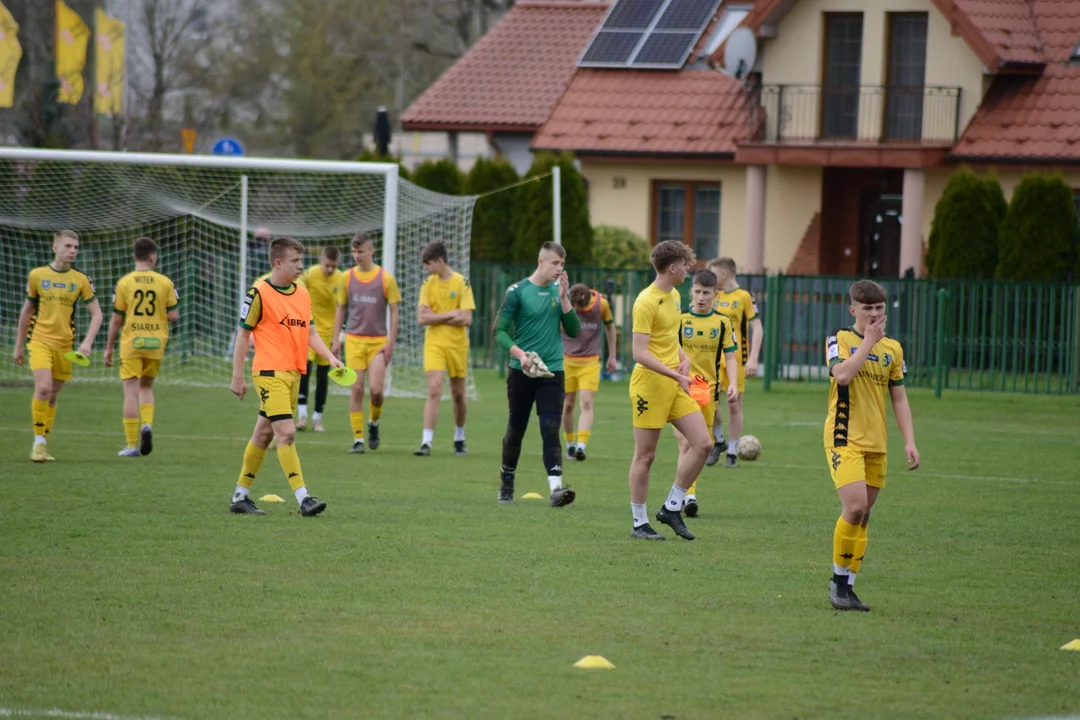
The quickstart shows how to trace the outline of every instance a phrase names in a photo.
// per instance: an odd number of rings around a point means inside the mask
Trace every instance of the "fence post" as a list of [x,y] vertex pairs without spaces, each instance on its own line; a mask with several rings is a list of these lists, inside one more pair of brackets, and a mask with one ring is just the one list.
[[1068,386],[1071,393],[1080,390],[1080,285],[1075,285],[1071,288],[1073,296],[1073,313],[1072,346],[1071,381]]
[[776,372],[776,364],[778,356],[779,323],[777,319],[779,306],[781,301],[779,288],[780,283],[778,274],[769,274],[766,281],[766,318],[767,324],[765,330],[766,367],[763,379],[763,390],[768,393],[771,389],[771,382]]
[[945,350],[946,328],[948,291],[943,288],[938,291],[938,301],[935,340],[936,373],[934,394],[936,398],[942,398],[944,376],[947,371],[946,348]]

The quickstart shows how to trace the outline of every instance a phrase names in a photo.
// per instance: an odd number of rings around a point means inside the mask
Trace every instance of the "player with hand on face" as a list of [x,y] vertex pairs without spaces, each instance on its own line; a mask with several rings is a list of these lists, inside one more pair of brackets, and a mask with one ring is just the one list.
[[[607,371],[612,372],[616,366],[616,330],[609,302],[598,292],[581,283],[570,286],[568,295],[579,321],[579,334],[572,339],[563,331],[565,395],[563,411],[563,426],[568,459],[582,461],[586,460],[586,447],[590,438],[594,415],[593,403],[595,394],[599,388],[600,368],[601,332],[606,338],[608,350]],[[576,398],[580,398],[580,415],[575,433],[574,408]]]
[[118,334],[121,341],[121,365],[120,372],[124,393],[123,420],[126,445],[118,454],[124,458],[150,454],[153,448],[153,426],[155,407],[153,387],[169,338],[169,323],[179,321],[178,296],[171,279],[155,271],[159,256],[159,247],[150,237],[139,237],[132,248],[136,269],[119,280],[114,293],[114,312],[110,323],[104,361],[106,366],[111,367],[113,363],[113,350]]
[[278,237],[270,243],[271,276],[266,280],[258,280],[249,291],[241,310],[240,327],[234,350],[231,390],[242,401],[249,390],[244,375],[249,335],[254,336],[255,354],[252,364],[253,384],[259,396],[259,416],[244,455],[239,480],[229,508],[231,513],[261,515],[266,513],[256,507],[249,494],[271,441],[276,439],[278,459],[300,508],[301,516],[314,516],[324,511],[327,505],[308,492],[295,446],[295,425],[293,420],[298,397],[300,376],[306,372],[309,346],[333,368],[343,367],[343,363],[329,351],[311,318],[311,302],[307,290],[296,283],[304,268],[304,246],[292,237]]
[[838,610],[871,610],[854,593],[854,584],[866,551],[870,513],[881,490],[885,487],[887,470],[887,437],[886,404],[889,399],[904,440],[909,471],[919,467],[920,456],[915,443],[912,415],[904,384],[906,365],[901,344],[885,335],[887,295],[884,286],[869,280],[861,280],[850,286],[850,311],[854,319],[853,327],[839,330],[826,339],[826,360],[830,369],[829,407],[824,430],[825,455],[843,510],[835,525],[833,541],[833,574],[830,584],[830,603]]
[[536,269],[529,277],[514,284],[506,292],[495,330],[495,339],[510,355],[507,383],[509,415],[503,446],[498,503],[512,504],[517,466],[532,409],[535,404],[540,426],[544,464],[550,487],[550,507],[561,507],[571,504],[576,496],[575,490],[563,485],[559,432],[564,402],[563,344],[560,327],[570,339],[578,336],[579,320],[568,298],[569,281],[565,269],[565,249],[557,243],[546,242],[540,250]]
[[24,341],[29,352],[30,366],[34,379],[34,393],[31,405],[34,437],[31,460],[37,463],[55,460],[48,452],[47,444],[55,421],[58,395],[66,382],[72,378],[72,362],[64,356],[73,350],[75,325],[74,315],[76,302],[82,298],[90,314],[90,326],[77,351],[83,356],[90,357],[94,340],[103,320],[103,315],[90,278],[72,266],[79,252],[80,242],[78,235],[70,230],[61,230],[54,235],[52,249],[55,257],[50,264],[30,271],[27,284],[27,298],[19,316],[13,360],[19,366],[24,365]]

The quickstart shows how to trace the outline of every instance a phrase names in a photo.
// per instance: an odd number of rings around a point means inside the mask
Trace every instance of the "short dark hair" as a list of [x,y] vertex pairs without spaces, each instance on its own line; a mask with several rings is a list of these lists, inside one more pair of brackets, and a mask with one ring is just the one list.
[[148,237],[143,236],[136,239],[133,245],[133,253],[136,260],[141,261],[148,261],[151,255],[159,253],[159,247],[155,241]]
[[439,241],[434,241],[427,245],[423,250],[421,254],[421,262],[424,263],[440,260],[448,263],[448,256],[446,248],[443,242]]
[[882,285],[874,281],[866,279],[862,279],[852,284],[849,291],[849,295],[852,303],[857,303],[871,305],[885,303],[887,299],[887,291]]
[[326,259],[332,262],[338,262],[340,258],[340,250],[335,246],[329,245],[322,248],[322,256]]
[[576,283],[569,288],[568,293],[572,305],[581,307],[587,305],[592,295],[592,291],[585,283]]
[[549,241],[543,244],[540,250],[540,253],[547,251],[553,252],[565,260],[566,254],[565,248],[561,244]]
[[354,249],[361,247],[366,244],[374,242],[371,236],[365,232],[357,232],[354,236],[351,242],[351,247]]
[[718,288],[718,279],[715,273],[707,269],[701,269],[694,274],[692,284],[705,287]]
[[680,241],[669,240],[660,242],[652,249],[650,260],[656,272],[663,272],[677,261],[689,263],[695,261],[695,254],[692,248]]
[[269,254],[270,263],[272,267],[275,260],[283,258],[288,251],[294,250],[303,255],[305,251],[303,244],[294,238],[286,236],[276,238],[270,243]]

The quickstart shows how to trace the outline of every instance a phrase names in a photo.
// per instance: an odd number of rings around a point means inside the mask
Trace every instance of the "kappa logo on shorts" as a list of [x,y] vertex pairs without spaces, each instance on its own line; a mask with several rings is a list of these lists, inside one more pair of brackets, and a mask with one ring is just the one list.
[[270,392],[267,388],[260,388],[259,391],[261,404],[265,404],[269,398]]
[[636,409],[638,417],[648,410],[649,402],[643,398],[639,395],[637,395]]
[[837,470],[841,463],[841,457],[839,453],[835,451],[831,451],[831,464],[834,471]]

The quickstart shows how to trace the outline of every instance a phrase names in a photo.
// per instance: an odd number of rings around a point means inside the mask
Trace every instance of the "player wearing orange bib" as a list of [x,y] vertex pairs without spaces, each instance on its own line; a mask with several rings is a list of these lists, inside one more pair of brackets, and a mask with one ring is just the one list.
[[86,304],[92,318],[87,333],[78,350],[84,356],[90,357],[93,342],[102,323],[102,312],[95,296],[93,284],[89,277],[72,267],[79,250],[79,236],[71,230],[61,230],[54,235],[53,245],[54,259],[50,265],[36,268],[30,272],[27,285],[27,297],[19,317],[13,360],[19,367],[24,364],[24,338],[28,350],[35,388],[31,406],[34,438],[31,460],[38,463],[55,460],[48,452],[47,441],[55,421],[57,398],[66,381],[72,379],[72,363],[64,355],[73,349],[75,330],[75,304],[81,298]]
[[255,354],[252,363],[252,379],[259,396],[259,416],[244,455],[240,477],[230,505],[230,513],[263,515],[248,496],[272,439],[276,439],[278,459],[304,516],[314,516],[325,510],[326,504],[308,493],[295,445],[295,413],[301,375],[306,372],[309,346],[335,369],[343,366],[322,340],[311,317],[311,301],[307,290],[295,282],[303,271],[304,246],[291,237],[279,237],[270,244],[271,275],[269,279],[256,281],[248,293],[241,311],[239,332],[234,350],[231,390],[242,401],[248,390],[244,375],[249,335],[254,338]]
[[114,293],[114,312],[110,323],[104,361],[107,367],[112,367],[114,344],[122,328],[120,374],[124,391],[123,419],[126,445],[118,454],[126,458],[150,454],[153,448],[152,431],[155,403],[152,387],[169,338],[169,323],[179,320],[178,297],[172,282],[168,277],[154,271],[158,261],[159,247],[151,238],[139,237],[134,244],[135,270],[119,280]]
[[854,593],[855,578],[861,567],[868,540],[867,527],[870,513],[880,491],[886,484],[886,461],[887,439],[886,403],[891,400],[895,417],[904,439],[906,457],[911,471],[919,467],[920,457],[915,442],[912,416],[904,385],[906,366],[901,345],[885,335],[887,294],[883,286],[870,280],[860,280],[851,286],[849,311],[855,319],[852,328],[839,330],[826,340],[826,360],[830,369],[829,408],[824,430],[825,457],[842,505],[842,513],[835,525],[833,541],[833,575],[830,584],[830,603],[838,610],[871,610]]

